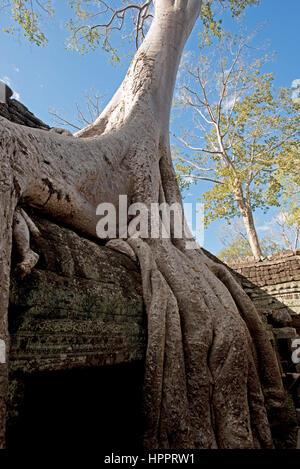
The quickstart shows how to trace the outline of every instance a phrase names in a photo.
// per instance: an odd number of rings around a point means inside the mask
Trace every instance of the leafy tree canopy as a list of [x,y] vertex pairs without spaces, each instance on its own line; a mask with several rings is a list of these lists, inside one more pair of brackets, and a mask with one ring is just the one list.
[[[153,0],[69,0],[65,2],[69,8],[69,18],[66,22],[66,28],[69,34],[66,47],[74,49],[81,53],[93,50],[99,46],[108,52],[115,61],[119,60],[118,51],[114,39],[114,33],[122,29],[126,38],[134,42],[137,48],[143,38],[151,21],[153,13]],[[0,0],[0,9],[5,15],[6,24],[2,31],[13,35],[18,29],[32,43],[39,46],[44,46],[48,41],[45,30],[45,20],[55,18],[55,2],[51,0]],[[229,10],[233,17],[238,17],[248,5],[255,5],[260,0],[204,0],[202,9],[201,18],[204,26],[203,37],[205,41],[209,41],[212,36],[220,35],[222,30],[222,14],[223,10]]]
[[[241,258],[245,258],[253,255],[249,243],[247,239],[243,237],[238,237],[228,240],[223,248],[217,253],[217,257],[226,262],[233,262],[233,261]],[[279,244],[269,236],[265,236],[260,239],[260,244],[263,256],[268,256],[277,252],[281,249]]]
[[[266,234],[259,239],[262,256],[269,256],[279,251],[289,249],[297,249],[300,240],[299,237],[300,226],[298,222],[295,222],[290,213],[282,210],[265,223],[264,221],[263,229]],[[240,218],[236,218],[229,223],[223,224],[219,232],[218,236],[223,246],[221,250],[216,255],[225,262],[231,262],[237,259],[248,257],[253,255],[242,220]]]
[[272,206],[278,206],[285,201],[285,210],[293,210],[294,218],[300,215],[294,199],[299,193],[300,182],[299,177],[299,103],[292,99],[292,90],[284,88],[275,89],[273,83],[274,79],[272,73],[262,73],[261,66],[266,57],[249,61],[247,52],[249,48],[248,42],[242,38],[229,38],[228,34],[223,34],[218,44],[212,48],[202,49],[199,57],[188,63],[183,83],[177,95],[177,106],[188,111],[192,117],[191,130],[184,129],[181,137],[177,136],[181,149],[177,147],[173,154],[175,165],[182,188],[191,183],[201,180],[215,183],[202,196],[205,204],[206,224],[221,218],[228,220],[240,215],[239,200],[243,197],[243,203],[253,211],[259,208],[265,211]]

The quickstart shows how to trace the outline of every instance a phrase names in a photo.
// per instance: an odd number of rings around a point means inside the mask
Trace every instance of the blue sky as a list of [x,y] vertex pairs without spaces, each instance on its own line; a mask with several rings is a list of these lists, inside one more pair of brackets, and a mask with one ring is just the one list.
[[[106,100],[110,98],[122,80],[126,72],[130,57],[125,57],[126,49],[122,57],[122,64],[114,66],[108,63],[108,56],[101,50],[83,56],[64,48],[64,41],[66,34],[63,25],[66,13],[65,2],[56,0],[57,12],[55,20],[46,27],[49,43],[44,49],[28,44],[22,37],[20,42],[14,37],[5,34],[1,32],[0,79],[7,81],[23,103],[40,118],[51,125],[54,125],[48,112],[49,108],[56,109],[68,119],[72,119],[76,112],[75,102],[84,104],[84,94],[92,88],[104,95]],[[264,65],[264,71],[274,73],[276,86],[290,87],[293,81],[300,78],[299,66],[300,62],[299,36],[300,0],[261,0],[260,5],[256,7],[248,8],[244,21],[249,31],[255,30],[258,25],[264,24],[257,37],[257,41],[269,40],[269,52],[276,51],[277,60]],[[215,222],[205,231],[204,242],[204,247],[216,254],[221,247],[217,234],[222,228],[223,222]],[[195,202],[201,192],[206,189],[206,182],[202,182],[188,189],[185,199],[186,202]],[[265,234],[264,228],[275,213],[272,209],[267,216],[257,212],[258,227],[262,227],[260,233]],[[196,34],[192,35],[187,45],[187,49],[195,49],[197,42]],[[5,15],[2,10],[0,14],[0,29],[6,25]]]

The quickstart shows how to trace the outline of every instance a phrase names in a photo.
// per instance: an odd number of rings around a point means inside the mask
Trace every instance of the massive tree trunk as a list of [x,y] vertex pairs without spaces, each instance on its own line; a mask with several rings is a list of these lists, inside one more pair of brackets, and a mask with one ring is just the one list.
[[[283,406],[283,390],[277,362],[262,323],[250,300],[225,268],[215,264],[204,255],[200,249],[191,250],[186,248],[186,239],[172,238],[144,239],[131,237],[126,240],[108,241],[111,249],[121,249],[138,258],[142,273],[144,298],[148,319],[148,343],[145,372],[144,398],[145,420],[145,448],[272,448],[272,441],[266,408]],[[4,119],[0,119],[1,191],[0,213],[1,247],[0,288],[1,340],[6,346],[6,362],[1,365],[1,444],[4,445],[5,398],[7,383],[8,336],[7,325],[7,312],[13,215],[17,204],[27,204],[35,207],[88,236],[96,237],[96,206],[102,202],[112,202],[118,208],[118,194],[127,194],[130,203],[141,202],[150,208],[151,203],[182,203],[171,159],[169,141],[169,117],[176,75],[184,45],[200,12],[201,2],[197,0],[156,0],[154,19],[147,36],[137,53],[119,90],[96,122],[72,138],[15,125]],[[19,249],[24,239],[22,272],[26,273],[33,265],[25,227],[21,233],[20,210],[15,218],[15,236]],[[24,216],[23,225],[31,223]]]

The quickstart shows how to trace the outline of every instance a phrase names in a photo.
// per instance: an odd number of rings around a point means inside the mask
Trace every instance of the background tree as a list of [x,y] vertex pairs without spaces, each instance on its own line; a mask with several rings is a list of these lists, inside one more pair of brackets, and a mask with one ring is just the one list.
[[[278,215],[273,217],[271,221],[262,228],[270,234],[262,236],[259,240],[263,257],[269,256],[283,250],[289,249],[294,250],[298,248],[299,244],[299,222],[295,222],[293,217],[290,213],[281,211]],[[217,254],[218,258],[225,262],[231,262],[237,259],[244,258],[252,256],[252,252],[242,220],[238,219],[234,219],[230,224],[223,225],[219,235],[220,240],[224,246]]]
[[[286,246],[290,249],[296,249],[298,245],[299,241],[300,213],[300,174],[299,170],[300,160],[300,149],[297,141],[292,140],[291,142],[285,144],[281,152],[279,153],[277,163],[277,177],[283,189],[282,206],[282,213],[278,220],[281,225],[281,231],[286,233]],[[298,99],[294,102],[299,105],[300,103]]]
[[[228,224],[223,225],[219,236],[220,240],[224,246],[217,254],[218,258],[225,262],[231,262],[235,260],[253,255],[242,219],[235,219]],[[282,250],[282,239],[280,235],[274,237],[274,229],[271,233],[260,238],[260,244],[263,256],[268,256]]]
[[[216,183],[202,195],[205,202],[206,223],[222,218],[228,220],[239,215],[243,220],[253,255],[259,260],[262,253],[255,227],[253,213],[258,208],[265,210],[272,206],[279,206],[283,190],[288,194],[290,188],[294,186],[296,177],[287,177],[288,167],[293,164],[290,149],[299,146],[299,105],[291,99],[291,90],[279,89],[277,97],[274,92],[272,74],[264,74],[260,71],[263,60],[248,61],[249,39],[230,38],[228,34],[222,34],[220,41],[212,47],[203,48],[194,65],[187,64],[185,84],[181,86],[177,104],[192,112],[195,131],[183,132],[183,137],[177,137],[189,154],[174,153],[175,167],[183,179],[208,181]],[[282,160],[287,160],[282,167]]]
[[[189,234],[180,239],[175,237],[172,225],[170,240],[161,237],[143,239],[138,236],[109,240],[107,247],[121,251],[140,262],[144,298],[147,314],[148,336],[144,384],[144,404],[146,419],[144,440],[146,448],[272,448],[273,444],[266,408],[283,408],[284,394],[278,364],[263,324],[250,299],[224,266],[214,262],[199,249],[189,250]],[[5,423],[5,407],[8,377],[9,341],[7,311],[8,306],[12,233],[22,258],[18,270],[25,276],[34,266],[39,257],[29,248],[29,229],[37,234],[33,224],[20,203],[34,207],[90,237],[96,237],[96,227],[99,220],[95,210],[100,202],[112,202],[118,211],[119,194],[127,195],[132,203],[143,203],[149,210],[153,203],[177,203],[182,211],[182,202],[172,162],[169,140],[169,120],[176,77],[184,46],[201,11],[201,2],[197,0],[155,0],[154,16],[147,34],[132,61],[124,80],[110,102],[93,124],[80,131],[73,137],[12,124],[4,118],[0,119],[0,303],[0,345],[2,349],[0,368],[0,401],[1,419],[0,442],[4,445]],[[242,0],[227,0],[227,4],[234,9],[250,3]],[[118,235],[124,235],[124,225],[118,228]]]
[[297,250],[299,243],[299,220],[298,218],[299,206],[294,213],[293,207],[287,212],[282,211],[274,218],[270,227],[270,230],[273,238],[279,242],[283,249],[290,249]]
[[85,106],[81,107],[78,103],[75,103],[76,110],[76,114],[71,122],[64,118],[63,112],[55,109],[49,109],[49,113],[52,117],[54,123],[58,126],[67,126],[72,129],[79,130],[86,126],[91,124],[100,116],[103,106],[103,96],[99,94],[96,90],[92,89],[85,93]]

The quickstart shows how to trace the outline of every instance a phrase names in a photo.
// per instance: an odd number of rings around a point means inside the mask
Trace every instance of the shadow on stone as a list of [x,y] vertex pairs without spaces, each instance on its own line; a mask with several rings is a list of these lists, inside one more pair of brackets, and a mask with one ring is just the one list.
[[142,433],[141,410],[143,367],[141,363],[126,364],[104,367],[53,372],[36,373],[26,376],[23,382],[24,402],[20,405],[18,418],[9,422],[7,438],[8,449],[23,447],[29,448],[46,446],[55,448],[60,446],[78,448],[83,445],[90,445],[101,450],[141,450],[141,437]]
[[[99,445],[105,449],[139,447],[142,433],[140,423],[140,399],[143,363],[145,358],[147,325],[142,296],[141,280],[138,266],[126,256],[102,246],[48,220],[32,214],[42,234],[33,244],[33,248],[40,254],[40,260],[33,272],[22,281],[12,275],[9,317],[11,339],[10,362],[10,396],[8,404],[9,447],[27,444],[52,445],[86,444]],[[253,301],[262,317],[281,366],[288,404],[284,414],[270,415],[269,419],[277,448],[292,448],[296,446],[297,424],[295,409],[300,407],[299,384],[292,387],[291,380],[298,370],[292,360],[292,343],[298,332],[289,321],[290,314],[296,316],[287,304],[283,303],[260,284],[231,269],[233,274]],[[278,281],[273,270],[269,275],[269,285]],[[298,281],[298,270],[293,266],[293,284]],[[288,263],[296,267],[295,260],[290,258]],[[206,252],[214,261],[219,262],[214,256]],[[280,291],[280,284],[276,282],[276,291]]]

